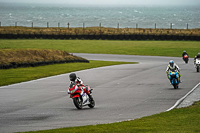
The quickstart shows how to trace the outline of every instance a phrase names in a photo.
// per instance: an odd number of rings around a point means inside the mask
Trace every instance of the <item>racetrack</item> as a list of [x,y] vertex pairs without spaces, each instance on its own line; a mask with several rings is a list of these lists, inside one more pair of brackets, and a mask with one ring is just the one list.
[[[76,126],[100,124],[101,123],[107,123],[139,118],[165,111],[173,106],[177,100],[184,96],[188,92],[197,84],[199,83],[200,73],[197,73],[193,65],[193,59],[189,59],[189,64],[185,64],[181,58],[173,57],[138,56],[130,55],[116,55],[94,54],[74,54],[85,58],[91,60],[125,61],[132,62],[139,62],[139,64],[120,65],[96,68],[76,72],[77,75],[87,84],[94,89],[93,96],[96,102],[95,108],[91,109],[89,107],[85,107],[81,110],[77,110],[73,104],[72,99],[70,99],[67,93],[69,82],[68,74],[61,75],[8,86],[0,87],[0,132],[7,132],[28,131],[50,129],[55,128]],[[172,59],[178,64],[181,69],[181,80],[184,81],[180,84],[179,89],[174,90],[172,85],[170,85],[166,75],[165,70],[170,59]]]

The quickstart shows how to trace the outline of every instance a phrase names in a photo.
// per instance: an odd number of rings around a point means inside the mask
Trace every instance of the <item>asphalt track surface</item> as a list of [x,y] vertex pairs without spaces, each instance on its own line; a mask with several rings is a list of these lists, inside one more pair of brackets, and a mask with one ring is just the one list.
[[[197,73],[193,65],[193,59],[189,59],[189,64],[185,64],[181,58],[173,57],[138,56],[130,55],[117,55],[95,54],[73,54],[92,60],[122,61],[133,62],[139,62],[139,64],[118,65],[105,67],[95,68],[76,72],[77,75],[87,84],[94,89],[93,96],[96,102],[96,106],[92,109],[86,106],[81,110],[77,110],[73,104],[72,99],[69,98],[67,91],[69,84],[69,73],[42,79],[6,86],[0,87],[0,132],[34,131],[39,130],[88,125],[92,125],[130,120],[163,112],[172,107],[176,102],[178,100],[191,90],[195,85],[199,83],[200,73]],[[172,59],[180,66],[182,75],[181,80],[184,81],[180,84],[178,89],[173,89],[173,86],[169,84],[165,71],[166,68],[170,59]]]

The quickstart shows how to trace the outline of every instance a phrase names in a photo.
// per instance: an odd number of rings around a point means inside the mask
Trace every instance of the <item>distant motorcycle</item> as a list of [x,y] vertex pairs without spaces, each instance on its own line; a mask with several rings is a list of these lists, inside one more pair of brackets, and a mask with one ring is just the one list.
[[186,62],[184,63],[188,63],[189,59],[189,57],[186,53],[183,58],[183,60]]
[[200,62],[200,58],[197,58],[195,62],[195,67],[197,71],[198,72],[199,72]]
[[[70,94],[70,98],[74,99],[73,100],[73,102],[76,108],[78,109],[82,109],[82,107],[87,105],[91,108],[93,108],[95,105],[95,101],[90,99],[88,95],[84,92],[83,87],[88,87],[90,86],[86,86],[82,85],[80,86],[74,83],[70,84],[68,91],[68,94]],[[91,96],[91,94],[93,89],[92,88],[89,92]]]
[[178,81],[179,76],[178,72],[176,70],[172,70],[169,72],[169,76],[168,74],[170,81],[171,79],[171,84],[173,85],[174,89],[177,89],[179,84],[179,79]]

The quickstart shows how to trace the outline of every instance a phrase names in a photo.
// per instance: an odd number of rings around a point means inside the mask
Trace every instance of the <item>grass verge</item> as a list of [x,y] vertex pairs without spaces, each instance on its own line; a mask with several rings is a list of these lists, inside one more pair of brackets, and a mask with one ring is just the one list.
[[44,40],[40,39],[30,40],[25,40],[21,39],[17,40],[8,40],[0,39],[0,48],[10,48],[25,49],[29,48],[44,49],[50,49],[66,51],[70,53],[92,53],[113,54],[117,54],[136,55],[140,55],[161,56],[166,56],[181,57],[184,50],[186,50],[190,57],[194,57],[199,51],[200,53],[199,48],[200,42],[196,41],[124,41],[102,40]]
[[74,28],[65,28],[59,27],[61,28],[52,27],[46,28],[48,27],[31,27],[13,26],[4,26],[0,27],[0,33],[4,34],[8,33],[19,34],[59,34],[63,35],[64,34],[83,34],[87,35],[90,34],[94,35],[107,34],[113,34],[117,35],[122,34],[139,34],[158,35],[182,35],[180,36],[189,35],[199,35],[200,31],[200,29],[199,28],[193,29],[162,29],[156,28],[158,29],[146,28],[118,28],[94,27],[80,28],[82,27]]
[[87,69],[105,66],[113,65],[126,64],[130,64],[135,62],[121,62],[103,61],[90,61],[90,63],[72,63],[58,64],[43,66],[35,67],[21,68],[13,69],[1,70],[0,68],[0,86],[7,85],[8,85],[25,81],[27,81],[42,78],[52,76],[61,74],[66,73],[82,70]]
[[200,114],[200,102],[195,102],[193,105],[185,108],[175,109],[168,112],[164,112],[150,116],[144,117],[142,118],[129,121],[113,123],[109,124],[103,124],[88,126],[73,127],[56,129],[52,130],[38,131],[33,132],[35,133],[80,133],[84,132],[91,133],[199,133],[200,131],[200,120],[199,122]]
[[46,50],[28,49],[22,49],[18,50],[14,49],[0,49],[0,65],[4,65],[12,63],[10,62],[15,62],[16,64],[25,63],[46,62],[50,62],[61,61],[69,62],[75,60],[79,61],[80,63],[80,59],[82,61],[89,62],[85,59],[80,57],[74,56],[70,54],[65,51],[57,50]]

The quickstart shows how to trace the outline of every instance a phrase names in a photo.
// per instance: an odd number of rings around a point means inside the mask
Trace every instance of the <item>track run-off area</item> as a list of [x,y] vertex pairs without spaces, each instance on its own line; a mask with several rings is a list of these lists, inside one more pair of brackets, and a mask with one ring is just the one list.
[[[31,81],[0,87],[0,132],[7,132],[30,131],[50,129],[65,127],[70,127],[88,125],[92,125],[130,120],[139,118],[166,111],[172,107],[177,101],[188,93],[195,86],[199,83],[200,73],[197,73],[194,67],[192,58],[189,59],[189,63],[185,64],[181,57],[169,57],[147,56],[123,55],[97,54],[90,54],[72,53],[75,55],[91,60],[117,61],[134,62],[138,62],[138,64],[130,64],[102,67],[84,70],[75,72],[83,81],[85,85],[89,85],[93,90],[93,96],[96,103],[95,107],[91,109],[86,106],[81,110],[77,110],[67,92],[69,84],[69,73]],[[167,78],[165,71],[169,61],[172,59],[181,69],[181,77],[182,83],[180,83],[178,89],[174,89]]]

